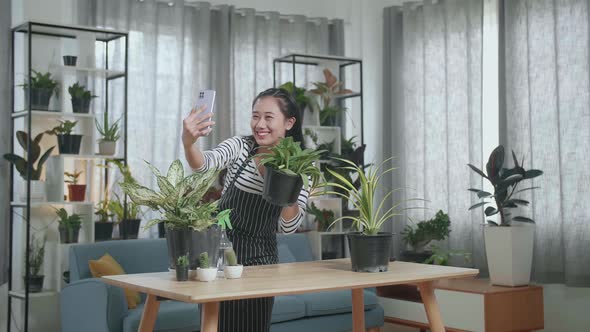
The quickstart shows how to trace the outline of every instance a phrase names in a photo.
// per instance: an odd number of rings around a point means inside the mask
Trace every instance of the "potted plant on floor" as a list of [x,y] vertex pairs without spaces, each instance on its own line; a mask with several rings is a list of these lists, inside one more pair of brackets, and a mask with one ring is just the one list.
[[189,263],[188,254],[186,254],[178,257],[176,261],[176,277],[177,281],[187,281],[189,277]]
[[209,257],[208,252],[202,252],[199,256],[199,267],[197,270],[197,279],[200,281],[208,282],[216,279],[217,275],[217,267],[210,264],[215,260],[210,260]]
[[74,202],[81,202],[85,200],[86,184],[78,184],[79,178],[83,171],[78,171],[74,170],[73,173],[68,172],[64,172],[64,175],[68,178],[64,181],[68,184],[68,197],[69,201]]
[[402,253],[403,260],[413,262],[422,263],[433,255],[433,251],[426,247],[432,241],[441,241],[447,238],[450,233],[450,223],[449,216],[441,210],[439,210],[434,217],[428,220],[418,222],[415,227],[407,225],[401,234],[403,239],[409,248]]
[[111,222],[111,219],[114,215],[109,208],[110,200],[106,198],[98,203],[95,209],[95,213],[94,214],[98,216],[99,220],[94,223],[95,229],[95,241],[101,241],[108,240],[112,239],[113,226],[113,222]]
[[95,118],[95,124],[97,129],[99,133],[102,137],[99,141],[99,155],[115,155],[116,151],[116,141],[120,138],[119,129],[119,120],[115,121],[112,125],[109,125],[108,113],[105,112],[103,118],[103,123],[101,126]]
[[[160,223],[165,223],[170,262],[170,267],[174,268],[176,263],[174,258],[189,251],[190,268],[195,269],[199,266],[199,255],[206,250],[211,260],[217,262],[219,253],[220,225],[229,225],[230,209],[218,212],[217,201],[211,202],[201,202],[203,196],[216,178],[217,173],[213,170],[203,173],[195,173],[185,176],[183,164],[179,160],[175,160],[170,166],[166,175],[161,174],[159,170],[146,162],[148,166],[156,177],[159,190],[150,189],[128,178],[120,184],[121,188],[136,204],[144,206],[161,213],[161,217],[150,221],[146,224],[145,229]],[[201,248],[208,248],[202,251]]]
[[89,113],[89,109],[90,103],[92,99],[98,97],[95,95],[93,95],[91,91],[86,89],[85,86],[81,85],[77,82],[68,87],[68,91],[71,97],[72,109],[74,113]]
[[83,135],[72,134],[73,130],[77,123],[77,121],[72,122],[68,120],[65,121],[59,120],[60,124],[52,129],[45,132],[46,134],[56,135],[58,143],[59,154],[79,154],[80,150],[81,142]]
[[225,278],[230,279],[236,279],[241,277],[243,270],[243,265],[239,264],[238,265],[236,253],[232,248],[224,250],[224,257],[226,263],[224,267],[224,274]]
[[520,216],[513,216],[509,209],[513,209],[528,206],[529,202],[523,199],[514,197],[515,194],[539,188],[534,186],[518,189],[521,182],[535,178],[543,174],[541,170],[534,169],[524,170],[524,159],[519,163],[514,152],[512,154],[514,166],[510,168],[505,167],[505,154],[504,147],[500,145],[492,151],[488,160],[485,173],[473,165],[467,164],[472,170],[490,182],[494,189],[494,193],[472,188],[468,190],[475,193],[482,201],[470,207],[469,210],[488,205],[496,205],[485,207],[484,213],[487,218],[499,214],[499,221],[487,219],[487,225],[484,229],[484,235],[487,259],[491,282],[497,285],[514,286],[525,285],[529,284],[532,261],[532,255],[534,240],[534,221],[528,217]]
[[[30,149],[30,159],[27,160],[28,156],[23,157],[10,153],[5,153],[3,156],[7,161],[13,164],[20,175],[25,181],[22,183],[26,186],[26,181],[28,178],[31,182],[31,201],[41,201],[45,200],[45,187],[44,183],[41,179],[44,164],[51,154],[55,146],[48,149],[41,155],[42,150],[40,145],[43,135],[43,133],[38,134],[32,141],[26,132],[22,131],[17,131],[16,136],[20,145],[26,153],[28,146]],[[21,199],[26,199],[26,195],[22,195]],[[22,192],[26,193],[26,187],[24,187]]]
[[25,107],[28,108],[29,102],[29,93],[30,95],[30,105],[32,110],[48,110],[51,97],[53,93],[58,94],[58,82],[52,78],[50,72],[43,73],[33,70],[33,76],[30,77],[30,85],[26,83],[22,85],[25,91]]
[[289,206],[296,202],[303,186],[311,192],[313,188],[318,182],[321,177],[321,172],[314,164],[319,158],[324,151],[322,150],[317,151],[310,149],[302,149],[299,142],[295,142],[291,136],[283,139],[267,153],[262,153],[260,162],[265,168],[263,198],[273,204],[280,206]]
[[69,215],[67,211],[63,208],[59,208],[61,209],[56,209],[56,214],[59,218],[58,222],[59,224],[58,228],[60,235],[60,239],[61,243],[78,243],[79,231],[81,227],[81,215],[75,214]]
[[22,276],[26,284],[28,278],[29,290],[32,293],[42,292],[41,291],[43,287],[44,276],[42,272],[43,264],[44,260],[45,246],[46,241],[45,237],[38,239],[34,237],[31,240],[29,251],[29,271],[28,275]]
[[324,69],[323,72],[325,78],[325,82],[314,82],[315,89],[310,90],[311,93],[320,97],[322,104],[319,116],[320,116],[320,126],[333,126],[337,125],[337,116],[341,113],[345,111],[345,109],[333,104],[334,97],[335,98],[342,95],[353,93],[351,90],[343,88],[343,82],[339,82],[337,78],[333,75],[329,69]]

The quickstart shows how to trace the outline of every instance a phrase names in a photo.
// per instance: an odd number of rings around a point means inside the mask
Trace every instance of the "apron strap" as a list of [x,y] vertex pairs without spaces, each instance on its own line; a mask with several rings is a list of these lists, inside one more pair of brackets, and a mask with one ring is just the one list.
[[234,177],[228,186],[226,190],[226,191],[230,189],[231,187],[235,185],[235,183],[239,176],[245,168],[247,165],[249,161],[254,155],[255,145],[255,141],[249,149],[247,158],[243,161],[239,168]]

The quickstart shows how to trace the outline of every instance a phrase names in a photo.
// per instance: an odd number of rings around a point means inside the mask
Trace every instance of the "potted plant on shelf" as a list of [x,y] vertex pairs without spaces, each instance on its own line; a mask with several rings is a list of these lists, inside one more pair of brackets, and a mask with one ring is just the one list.
[[141,207],[132,201],[126,201],[115,194],[114,195],[115,199],[110,200],[108,208],[117,218],[116,224],[119,228],[119,236],[123,239],[137,239],[141,222]]
[[95,229],[95,241],[101,241],[108,240],[112,239],[113,224],[110,220],[113,216],[113,214],[109,208],[110,200],[106,198],[98,203],[95,209],[95,213],[100,219],[94,223]]
[[197,277],[199,281],[209,282],[216,279],[217,275],[217,267],[211,266],[211,262],[215,261],[217,260],[210,260],[209,257],[208,252],[204,251],[199,256],[199,267],[197,270]]
[[[41,155],[42,150],[40,145],[43,135],[43,133],[38,134],[32,141],[26,132],[22,131],[17,131],[16,136],[20,145],[26,153],[28,146],[30,149],[30,163],[27,156],[23,157],[10,153],[5,153],[3,156],[7,161],[13,164],[20,175],[25,180],[24,185],[23,192],[26,193],[26,181],[28,178],[31,182],[31,191],[30,195],[31,201],[44,201],[46,196],[44,183],[41,179],[44,164],[51,154],[55,146],[48,149]],[[26,199],[26,195],[22,195],[21,199]]]
[[[494,193],[472,188],[468,190],[476,193],[478,198],[482,201],[470,207],[469,210],[495,203],[495,206],[487,206],[484,211],[485,217],[491,217],[499,214],[499,221],[487,219],[487,225],[484,229],[484,235],[487,259],[491,282],[497,285],[514,286],[525,285],[529,283],[532,264],[532,255],[534,240],[534,221],[528,217],[520,216],[513,216],[509,209],[528,206],[529,202],[523,199],[514,197],[515,194],[539,188],[534,186],[516,190],[522,181],[536,178],[544,173],[540,170],[534,169],[524,170],[524,159],[519,163],[514,152],[512,154],[514,166],[510,168],[505,168],[505,154],[504,147],[500,145],[492,151],[486,165],[486,173],[471,164],[467,164],[472,170],[490,182],[494,189]],[[533,224],[527,226],[521,223]],[[518,226],[512,222],[519,222]]]
[[411,250],[407,250],[402,253],[403,260],[420,263],[423,262],[432,256],[433,252],[427,248],[428,244],[432,241],[440,241],[446,239],[450,233],[450,220],[448,215],[441,210],[439,210],[434,217],[428,220],[418,222],[415,227],[407,225],[401,234],[403,239]]
[[24,282],[27,283],[28,278],[29,290],[32,294],[33,293],[41,292],[43,285],[44,277],[42,269],[44,260],[45,246],[46,240],[44,236],[42,240],[33,237],[30,244],[29,253],[29,271],[28,275],[23,276]]
[[77,60],[77,56],[71,55],[64,55],[63,58],[63,62],[65,66],[76,66]]
[[153,190],[144,186],[127,177],[120,185],[123,191],[137,204],[161,213],[161,217],[150,221],[146,224],[145,229],[160,223],[165,223],[170,262],[170,268],[174,268],[176,263],[174,258],[189,251],[190,269],[196,269],[199,265],[199,255],[207,250],[210,260],[217,262],[219,253],[220,225],[230,226],[230,209],[218,212],[217,201],[211,202],[202,202],[203,196],[216,178],[217,172],[213,171],[202,173],[195,173],[185,176],[183,164],[179,160],[175,160],[170,166],[166,175],[162,175],[159,170],[146,162],[157,179],[159,190]]
[[97,129],[99,133],[102,137],[99,141],[99,155],[115,155],[116,151],[116,141],[120,138],[119,129],[119,120],[115,121],[112,125],[109,125],[108,113],[105,112],[103,118],[103,123],[101,126],[97,120],[95,120],[95,124]]
[[224,250],[224,257],[226,263],[224,267],[224,274],[225,278],[230,279],[236,279],[241,277],[243,270],[243,265],[239,264],[238,265],[236,253],[232,248]]
[[67,211],[63,208],[59,208],[61,209],[56,209],[56,214],[58,217],[59,226],[58,227],[60,235],[60,243],[78,243],[79,231],[81,227],[81,215],[75,214],[69,215]]
[[93,95],[91,91],[86,89],[85,86],[81,85],[77,82],[68,87],[68,91],[71,97],[72,109],[74,113],[89,113],[89,109],[90,103],[92,99],[98,96]]
[[73,130],[77,123],[77,121],[72,122],[68,120],[65,121],[59,120],[60,123],[61,124],[45,132],[46,133],[57,137],[59,153],[62,154],[79,154],[80,150],[81,142],[83,135],[72,134]]
[[52,78],[50,72],[43,73],[32,70],[33,74],[30,78],[30,87],[28,83],[22,84],[25,91],[25,107],[28,108],[30,97],[30,105],[32,110],[48,110],[51,97],[53,93],[58,94],[58,82]]
[[345,109],[337,105],[333,105],[333,101],[336,97],[352,93],[351,90],[343,88],[343,82],[339,82],[337,78],[333,75],[329,69],[324,69],[323,72],[325,78],[325,82],[314,82],[315,89],[310,90],[310,93],[319,96],[322,103],[320,113],[320,125],[325,126],[335,126],[337,121],[337,117],[340,113],[345,111]]
[[79,178],[83,171],[78,171],[74,170],[73,173],[68,172],[64,172],[64,175],[68,178],[64,181],[68,184],[68,197],[69,201],[74,202],[81,202],[85,200],[86,184],[78,184]]
[[327,209],[319,209],[313,202],[308,206],[307,211],[308,213],[314,216],[315,222],[317,227],[317,231],[322,232],[327,231],[329,227],[335,219],[335,215],[334,211]]
[[280,206],[289,206],[296,202],[303,186],[311,192],[313,188],[321,177],[321,172],[314,164],[319,158],[323,151],[317,151],[310,149],[302,149],[299,142],[295,142],[291,136],[283,139],[267,153],[262,153],[260,162],[265,168],[265,172],[263,194],[263,198],[273,204]]
[[186,254],[178,257],[176,261],[176,277],[177,281],[187,281],[189,277],[189,263],[188,254]]

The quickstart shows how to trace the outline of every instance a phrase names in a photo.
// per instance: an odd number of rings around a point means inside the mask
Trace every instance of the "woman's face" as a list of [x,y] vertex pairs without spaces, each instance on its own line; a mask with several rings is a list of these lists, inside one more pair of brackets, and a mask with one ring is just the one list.
[[286,118],[281,111],[277,99],[273,97],[261,97],[254,105],[251,120],[251,125],[252,133],[258,145],[263,146],[273,146],[277,144],[281,138],[285,137],[287,131],[291,129],[295,122],[295,118]]

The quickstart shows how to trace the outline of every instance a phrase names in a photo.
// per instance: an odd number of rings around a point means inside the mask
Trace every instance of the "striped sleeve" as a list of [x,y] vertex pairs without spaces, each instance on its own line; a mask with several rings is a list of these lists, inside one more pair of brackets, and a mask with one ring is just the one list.
[[194,169],[195,172],[204,172],[212,169],[219,170],[224,169],[239,159],[241,150],[244,148],[244,142],[240,136],[234,136],[234,137],[227,139],[211,150],[203,152],[204,162],[203,166],[197,169]]
[[297,215],[293,219],[289,220],[285,220],[284,218],[280,217],[279,227],[281,232],[289,234],[296,232],[303,219],[305,216],[305,214],[309,192],[303,187],[299,195],[297,203],[299,207],[299,211]]

